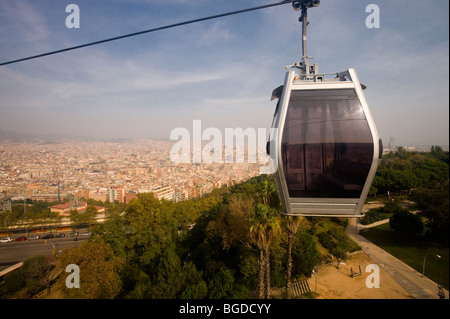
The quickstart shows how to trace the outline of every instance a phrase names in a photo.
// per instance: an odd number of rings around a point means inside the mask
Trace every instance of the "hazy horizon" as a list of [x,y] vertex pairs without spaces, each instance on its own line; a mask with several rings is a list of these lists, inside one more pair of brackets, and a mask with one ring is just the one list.
[[[0,128],[0,143],[5,142],[19,143],[22,142],[29,143],[30,139],[35,140],[41,138],[38,142],[43,144],[57,142],[98,142],[123,143],[141,141],[149,140],[175,143],[180,140],[170,140],[170,137],[157,137],[153,136],[145,137],[110,137],[80,136],[68,134],[51,133],[47,134],[42,134],[24,133],[4,130]],[[450,150],[450,145],[443,144],[443,145],[434,143],[430,144],[401,144],[394,143],[394,146],[399,147],[415,147],[421,149],[431,149],[432,146],[440,146],[443,150],[448,151]],[[389,140],[383,142],[383,146],[385,149],[389,147]],[[208,140],[202,140],[202,144],[207,144]],[[1,134],[7,132],[7,137]],[[224,136],[221,137],[224,143]]]

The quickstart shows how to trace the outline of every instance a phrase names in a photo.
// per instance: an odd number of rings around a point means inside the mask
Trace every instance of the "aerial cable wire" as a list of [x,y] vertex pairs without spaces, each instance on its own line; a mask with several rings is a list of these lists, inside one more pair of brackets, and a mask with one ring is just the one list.
[[168,29],[186,25],[195,23],[219,18],[238,14],[273,7],[290,3],[294,2],[294,0],[287,0],[276,3],[269,4],[251,8],[239,10],[221,14],[196,19],[177,23],[146,30],[127,34],[106,39],[84,44],[49,52],[6,62],[0,63],[0,66],[2,66],[43,57],[57,54],[78,49],[96,45],[114,41],[144,34]]

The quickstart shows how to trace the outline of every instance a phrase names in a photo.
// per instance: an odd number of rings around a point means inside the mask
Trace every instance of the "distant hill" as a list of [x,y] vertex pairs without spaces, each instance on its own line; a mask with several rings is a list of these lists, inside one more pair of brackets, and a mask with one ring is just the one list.
[[[40,135],[38,134],[32,134],[24,133],[2,129],[0,129],[0,143],[21,143],[40,144],[44,145],[49,144],[59,144],[65,142],[99,142],[122,143],[131,143],[136,140],[132,138],[98,138],[77,136],[68,134],[60,133],[53,133]],[[153,139],[156,140],[166,141],[165,140],[169,141],[169,139]]]
[[74,136],[66,134],[52,134],[40,135],[30,134],[1,129],[0,130],[0,142],[21,143],[46,144],[57,144],[63,141],[88,141],[91,139],[80,137]]
[[0,129],[0,141],[5,142],[25,142],[33,140],[37,141],[37,140],[36,136],[30,134],[22,133]]

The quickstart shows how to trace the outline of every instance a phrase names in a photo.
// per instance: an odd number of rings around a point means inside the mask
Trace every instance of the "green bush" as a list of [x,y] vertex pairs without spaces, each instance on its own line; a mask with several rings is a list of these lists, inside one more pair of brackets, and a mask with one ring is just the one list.
[[360,249],[360,247],[349,238],[342,227],[330,228],[327,232],[320,233],[317,235],[320,243],[323,247],[327,249],[331,252],[337,249],[342,249],[348,252],[352,252]]
[[417,234],[422,233],[424,228],[423,223],[420,217],[414,214],[407,211],[407,210],[403,210],[397,212],[392,215],[389,221],[390,227],[395,230],[402,233]]
[[345,232],[342,228],[332,228],[328,230],[327,233],[331,236],[338,242],[343,242],[347,241],[347,237],[348,238]]
[[315,265],[316,265],[320,262],[321,256],[316,246],[316,242],[312,236],[306,231],[302,231],[299,236],[299,242],[297,246],[293,249],[293,255],[292,253],[293,261],[293,276],[300,275],[304,275],[309,276]]
[[335,248],[336,244],[333,239],[328,233],[329,232],[322,232],[317,235],[320,244],[325,248],[329,250],[331,250]]
[[375,210],[371,210],[365,213],[364,217],[361,218],[361,224],[364,225],[368,225],[381,220],[387,219],[387,217],[384,213],[378,212],[380,211],[373,209]]
[[208,292],[208,298],[213,299],[243,299],[248,298],[249,292],[247,288],[242,285],[238,284],[235,280],[234,271],[225,267],[222,267],[219,272],[215,274],[209,283]]
[[348,218],[342,218],[336,217],[332,217],[331,220],[336,223],[343,226],[345,229],[348,226],[349,220]]
[[382,208],[379,208],[379,211],[383,213],[394,213],[399,212],[404,210],[398,201],[390,200],[386,202]]
[[7,291],[12,294],[16,292],[22,288],[25,287],[26,279],[24,275],[22,267],[9,273],[4,276],[4,285]]
[[206,298],[208,291],[207,285],[206,285],[205,281],[201,281],[201,282],[195,285],[187,287],[180,295],[180,299],[201,299]]
[[42,290],[48,285],[48,275],[51,267],[46,257],[42,255],[36,255],[25,259],[23,266],[19,269],[13,271],[4,276],[4,284],[7,291],[12,294],[16,293],[21,289],[26,287],[26,291],[24,295],[30,297]]
[[314,225],[309,229],[309,233],[312,235],[315,235],[317,231],[317,229],[315,225]]

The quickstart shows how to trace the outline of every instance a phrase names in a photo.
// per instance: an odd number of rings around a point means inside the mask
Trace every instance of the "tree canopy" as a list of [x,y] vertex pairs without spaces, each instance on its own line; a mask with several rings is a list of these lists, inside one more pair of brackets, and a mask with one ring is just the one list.
[[[67,250],[57,258],[57,264],[62,274],[58,285],[66,298],[196,298],[246,298],[258,296],[258,287],[262,292],[260,297],[270,298],[272,287],[286,287],[288,256],[292,250],[289,272],[293,280],[309,274],[322,258],[315,239],[298,220],[294,223],[285,221],[279,211],[281,206],[273,178],[269,176],[259,176],[234,186],[217,189],[201,198],[176,203],[155,198],[152,193],[139,194],[124,207],[123,213],[111,213],[105,222],[94,226],[90,239],[76,248]],[[77,264],[80,269],[80,289],[69,289],[64,286],[65,274],[62,269],[68,264]],[[296,233],[293,228],[304,229]]]
[[[59,283],[65,297],[74,298],[251,298],[259,297],[270,298],[272,287],[286,289],[288,298],[290,282],[309,275],[316,265],[330,253],[337,257],[338,263],[349,252],[360,248],[345,235],[346,222],[341,219],[311,218],[296,219],[286,218],[280,214],[281,206],[273,177],[262,175],[233,186],[216,189],[200,198],[175,203],[171,201],[159,200],[151,193],[142,193],[125,205],[110,207],[106,222],[93,226],[91,239],[76,248],[67,250],[57,258],[57,266],[63,273]],[[374,179],[371,194],[400,191],[408,191],[409,197],[417,203],[418,216],[423,219],[430,237],[448,241],[448,153],[435,146],[430,153],[415,153],[400,149],[385,156]],[[49,213],[48,206],[32,204],[26,211],[16,208],[12,212],[0,214],[2,227],[6,228],[30,214],[35,223],[53,218]],[[63,268],[69,264],[79,265],[81,274],[81,289],[66,289],[63,282],[64,275]],[[90,223],[89,216],[96,212],[92,208],[83,214],[73,213],[73,220],[80,223]],[[11,286],[24,284],[12,277]],[[397,215],[393,220],[394,225],[399,219],[411,217]],[[328,226],[321,227],[325,220]]]

